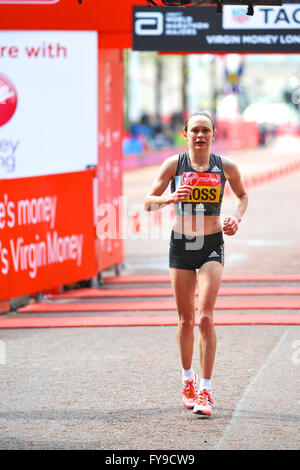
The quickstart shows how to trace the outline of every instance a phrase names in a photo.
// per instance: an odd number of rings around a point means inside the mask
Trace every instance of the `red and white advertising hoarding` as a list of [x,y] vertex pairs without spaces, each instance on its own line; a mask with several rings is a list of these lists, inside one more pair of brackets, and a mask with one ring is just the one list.
[[[17,194],[11,188],[25,185],[36,177],[40,177],[38,194],[42,194],[42,187],[48,188],[51,178],[61,177],[56,196],[64,207],[65,212],[62,219],[69,221],[65,226],[70,234],[72,247],[76,242],[76,233],[81,233],[90,247],[83,250],[80,266],[69,260],[62,263],[45,263],[46,250],[53,252],[52,245],[59,242],[39,230],[27,236],[27,227],[23,224],[10,228],[6,223],[0,230],[0,254],[1,298],[24,295],[93,277],[100,271],[123,261],[122,242],[116,233],[114,239],[96,240],[97,207],[104,202],[115,205],[117,213],[121,187],[121,149],[123,102],[123,70],[121,50],[99,50],[100,37],[97,31],[0,31],[0,180],[3,212],[7,209],[8,202],[14,203],[14,207],[18,207]],[[76,186],[73,179],[76,172],[87,173],[92,182],[87,192],[81,185],[77,185],[77,194],[65,205],[64,201],[70,189]],[[42,264],[36,272],[31,259],[40,245],[42,252]],[[20,197],[21,202],[29,198],[25,191]],[[85,170],[90,166],[95,167],[96,171]],[[78,224],[86,232],[78,232]],[[34,201],[44,196],[32,196]]]
[[93,186],[94,170],[86,170],[81,172],[14,179],[1,180],[0,215],[0,300],[38,292],[80,280],[90,278],[96,275],[95,244],[95,233],[93,207]]
[[[101,50],[99,57],[99,125],[98,142],[99,156],[97,169],[98,191],[97,219],[98,253],[98,270],[102,271],[108,267],[118,264],[123,260],[123,246],[120,234],[121,230],[120,223],[120,197],[122,193],[122,155],[121,144],[123,124],[123,67],[121,54],[120,50]],[[101,228],[103,219],[107,220],[108,227]]]
[[83,170],[89,165],[97,165],[98,79],[98,32],[68,31],[0,31],[0,42],[3,52],[0,63],[0,178],[15,178]]

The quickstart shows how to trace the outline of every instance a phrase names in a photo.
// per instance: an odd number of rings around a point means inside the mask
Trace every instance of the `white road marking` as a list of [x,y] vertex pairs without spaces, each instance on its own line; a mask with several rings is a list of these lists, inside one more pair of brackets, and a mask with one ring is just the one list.
[[240,414],[247,399],[251,392],[253,387],[257,382],[271,362],[274,356],[280,348],[286,339],[291,330],[292,326],[288,326],[285,330],[280,339],[270,354],[266,362],[265,362],[249,384],[244,393],[241,399],[238,403],[234,412],[232,418],[230,422],[227,426],[224,433],[222,438],[219,442],[215,449],[218,450],[225,450],[225,446],[232,430],[237,423],[238,419],[241,415]]

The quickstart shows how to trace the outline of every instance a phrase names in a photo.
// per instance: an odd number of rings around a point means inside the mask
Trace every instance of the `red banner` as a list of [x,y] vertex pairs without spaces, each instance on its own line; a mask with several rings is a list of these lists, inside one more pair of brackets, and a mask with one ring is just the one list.
[[[104,34],[99,45],[102,48],[114,47],[118,48],[123,47],[131,47],[132,39],[132,9],[133,5],[146,5],[145,0],[114,0],[114,2],[98,0],[51,0],[0,0],[0,30],[7,30],[90,30],[99,31]],[[0,58],[2,53],[6,54],[8,52],[3,44],[1,44],[0,51]]]
[[5,180],[1,181],[0,212],[0,299],[7,299],[54,288],[60,285],[75,282],[95,276],[97,272],[95,254],[95,232],[93,208],[93,170],[79,172]]
[[120,223],[121,218],[120,197],[122,193],[122,141],[123,119],[123,66],[120,50],[103,50],[99,56],[99,83],[98,148],[98,164],[97,168],[98,178],[97,232],[98,243],[97,252],[98,270],[101,271],[111,266],[121,263],[123,259],[123,247]]
[[246,122],[241,119],[239,121],[238,119],[233,121],[223,121],[219,120],[217,121],[218,137],[218,141],[221,146],[223,142],[225,148],[230,151],[235,150],[243,150],[247,149],[256,148],[259,144],[260,137],[259,136],[259,128],[257,122]]

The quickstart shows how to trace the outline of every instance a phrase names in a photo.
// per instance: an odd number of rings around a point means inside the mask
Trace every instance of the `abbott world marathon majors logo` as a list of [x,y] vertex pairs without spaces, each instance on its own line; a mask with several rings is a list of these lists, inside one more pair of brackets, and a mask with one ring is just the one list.
[[17,105],[17,93],[15,88],[11,80],[1,73],[0,74],[0,126],[5,125],[13,116],[15,112]]
[[164,15],[160,12],[146,12],[136,12],[135,15],[134,32],[139,36],[159,36],[163,34],[164,30]]

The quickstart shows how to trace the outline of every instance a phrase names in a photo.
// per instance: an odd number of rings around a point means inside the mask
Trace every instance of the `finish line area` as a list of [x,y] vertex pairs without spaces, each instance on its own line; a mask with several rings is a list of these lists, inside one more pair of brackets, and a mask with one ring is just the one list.
[[[212,416],[207,419],[188,410],[182,404],[182,371],[176,338],[178,317],[168,270],[168,251],[170,234],[164,216],[151,219],[159,237],[143,237],[143,199],[158,170],[157,163],[122,171],[122,195],[128,199],[128,207],[138,207],[135,214],[126,214],[125,220],[131,228],[132,217],[138,222],[124,241],[124,263],[119,270],[114,265],[101,271],[101,280],[96,287],[79,287],[80,279],[87,280],[91,276],[72,278],[73,268],[64,270],[68,281],[34,290],[27,304],[0,315],[0,367],[2,382],[0,389],[0,450],[95,450],[109,452],[115,460],[122,451],[129,455],[145,450],[164,455],[164,448],[176,455],[195,454],[194,465],[203,463],[203,450],[295,450],[299,448],[300,282],[300,222],[299,213],[300,135],[286,135],[263,147],[224,152],[239,165],[249,197],[249,206],[235,237],[225,236],[225,263],[222,281],[214,313],[218,341],[212,381],[214,404]],[[101,198],[96,204],[106,201],[105,176],[109,179],[109,173],[121,174],[113,163],[117,155],[111,143],[122,135],[112,126],[117,122],[115,108],[109,106],[117,96],[117,87],[109,87],[117,78],[121,79],[121,51],[132,46],[132,25],[161,33],[150,37],[150,50],[158,51],[156,42],[169,51],[167,29],[161,19],[167,15],[167,9],[145,8],[146,0],[116,0],[112,13],[107,5],[95,0],[72,1],[73,21],[69,26],[72,31],[80,26],[84,32],[87,25],[99,34],[99,42],[93,42],[99,53],[100,97],[110,110],[113,120],[102,119],[107,108],[99,108],[100,127],[95,128],[98,141],[98,181]],[[288,29],[276,34],[271,26],[265,33],[248,34],[246,25],[254,20],[250,15],[243,24],[244,34],[239,34],[240,42],[225,43],[227,35],[237,38],[236,30],[228,26],[219,44],[225,48],[218,53],[217,41],[207,46],[207,33],[198,38],[207,54],[236,52],[245,37],[243,54],[256,46],[264,46],[260,52],[296,53],[298,34],[292,36]],[[69,0],[47,1],[49,14],[20,16],[16,27],[7,5],[3,15],[4,31],[38,27],[47,31],[55,24],[61,32],[69,20]],[[234,213],[236,202],[230,191],[225,191],[221,219]],[[188,46],[199,47],[193,37],[173,36],[182,45],[182,54],[189,53]],[[222,28],[220,16],[216,17],[214,5],[212,13],[202,8],[215,31]],[[75,213],[59,218],[63,226],[84,210],[71,199]],[[55,258],[55,271],[50,278],[56,282],[65,267]],[[199,352],[195,341],[193,368],[200,374]],[[199,336],[196,291],[195,300],[195,340]],[[149,39],[142,33],[136,43],[138,52]],[[74,184],[79,200],[86,191]],[[179,17],[186,17],[190,11],[178,8]],[[148,24],[145,12],[157,15]],[[191,9],[196,24],[199,7]],[[70,206],[59,199],[58,209]],[[113,244],[107,244],[107,252],[113,253]],[[273,21],[271,3],[268,20]],[[64,189],[70,190],[72,184],[64,184]],[[294,11],[295,6],[288,6],[286,11]],[[213,30],[209,37],[219,38]],[[88,246],[93,251],[94,238]],[[110,56],[115,47],[118,54]],[[18,279],[11,283],[17,288]],[[270,72],[266,66],[265,79]],[[83,258],[87,263],[92,256]]]
[[[171,287],[166,265],[168,240],[126,240],[126,265],[120,277],[108,272],[99,288],[70,290],[28,305],[29,310],[12,312],[0,316],[0,344],[6,344],[5,386],[1,392],[2,408],[0,420],[3,429],[1,448],[60,449],[103,449],[112,451],[134,449],[177,449],[189,450],[298,449],[299,405],[298,389],[299,347],[299,310],[297,306],[300,281],[299,248],[300,220],[294,215],[299,203],[299,168],[295,167],[293,172],[278,172],[277,178],[267,178],[249,188],[249,210],[236,238],[226,238],[225,267],[218,305],[230,302],[230,310],[215,310],[218,343],[213,382],[215,404],[212,417],[205,421],[184,408],[181,402],[181,373],[175,334],[177,319],[175,310],[162,310],[164,303],[168,301]],[[287,163],[289,146],[284,145],[279,155],[275,148],[238,154],[244,172],[251,173],[250,164],[267,172],[270,164]],[[156,166],[127,171],[124,177],[124,191],[130,202],[141,201]],[[156,310],[136,310],[138,305],[156,301]],[[233,202],[230,197],[224,199],[224,216],[230,213]],[[256,309],[241,309],[241,302],[247,307],[256,302]],[[115,310],[121,305],[131,307],[130,311]],[[100,311],[101,304],[112,309]],[[280,409],[278,397],[288,396],[288,400],[280,400]],[[272,309],[261,308],[272,303]],[[195,366],[199,361],[195,350]],[[237,301],[240,309],[233,309]],[[162,389],[166,401],[162,402]],[[49,312],[54,307],[60,311]]]
[[[250,200],[254,206],[249,215],[249,222],[245,219],[235,247],[234,239],[226,238],[225,242],[229,250],[229,256],[225,257],[225,267],[218,299],[215,308],[215,325],[299,325],[300,315],[300,274],[291,271],[293,256],[293,252],[297,251],[297,245],[292,245],[297,238],[297,228],[292,242],[286,238],[288,231],[281,226],[275,239],[269,221],[265,225],[264,214],[260,211],[267,193],[275,195],[280,191],[285,223],[296,222],[288,215],[292,208],[289,201],[293,196],[299,168],[294,162],[299,160],[293,149],[282,158],[283,147],[279,140],[272,148],[262,150],[238,152],[229,156],[240,159],[241,171],[248,180]],[[56,294],[42,296],[42,301],[33,300],[15,312],[0,316],[0,328],[39,328],[92,327],[157,326],[177,326],[177,314],[168,271],[165,265],[168,241],[148,240],[138,239],[143,233],[136,233],[134,239],[125,240],[127,269],[120,275],[111,275],[109,270],[103,276],[101,285],[96,288],[72,289]],[[124,192],[130,204],[142,200],[144,188],[151,179],[156,166],[125,171]],[[272,253],[272,246],[277,244],[290,254],[286,260],[278,258],[278,265]],[[259,234],[267,238],[266,242],[254,243],[256,235],[255,224],[267,233]],[[229,211],[234,203],[229,193],[225,199],[224,213]],[[161,259],[157,264],[158,269],[151,268],[151,259]],[[259,261],[255,268],[248,262],[255,259]],[[275,225],[277,215],[274,207],[272,212]],[[133,181],[140,181],[142,185],[134,186]],[[226,270],[226,257],[230,264]],[[197,309],[197,295],[195,301],[195,313]],[[138,263],[145,260],[141,268]],[[283,139],[284,143],[288,144],[289,140]],[[261,269],[268,270],[266,275]],[[295,145],[297,140],[290,140]],[[283,268],[280,273],[280,262]],[[236,259],[237,247],[239,252]],[[243,269],[240,273],[239,266]]]
[[[130,278],[120,276],[108,279],[104,283],[105,287],[96,289],[80,289],[53,296],[44,302],[37,302],[18,309],[18,318],[0,318],[0,328],[36,328],[59,327],[74,327],[153,326],[177,326],[177,318],[175,301],[165,299],[172,296],[172,289],[168,287],[154,287],[149,284],[150,287],[143,287],[127,288]],[[262,276],[267,281],[272,282],[285,279],[285,283],[264,286],[255,282],[255,276],[241,276],[240,283],[252,279],[254,286],[239,287],[237,280],[232,287],[221,287],[218,300],[215,307],[215,325],[300,325],[300,315],[294,312],[300,310],[300,300],[284,297],[300,295],[300,276]],[[164,284],[168,282],[167,276],[149,276],[152,281]],[[131,278],[131,282],[147,283],[147,276]],[[39,314],[44,314],[38,317],[25,317],[24,314]],[[55,313],[61,313],[60,317],[48,316]],[[120,287],[118,283],[125,284],[125,288]],[[262,296],[267,296],[267,300],[261,300]],[[94,316],[88,316],[89,312],[94,312]],[[230,282],[230,276],[223,281]],[[195,311],[198,304],[195,300]],[[287,280],[293,280],[292,285]],[[230,295],[233,299],[227,300]],[[67,313],[72,314],[68,318]]]

